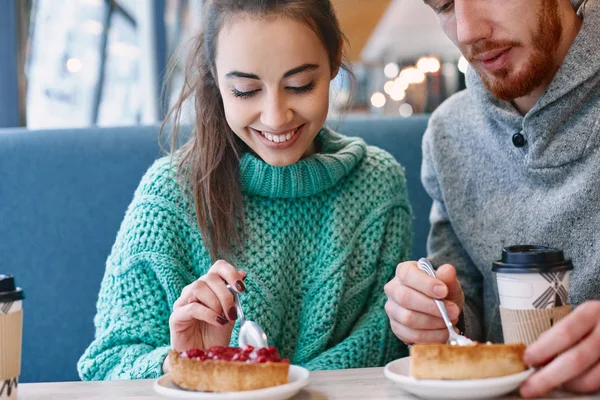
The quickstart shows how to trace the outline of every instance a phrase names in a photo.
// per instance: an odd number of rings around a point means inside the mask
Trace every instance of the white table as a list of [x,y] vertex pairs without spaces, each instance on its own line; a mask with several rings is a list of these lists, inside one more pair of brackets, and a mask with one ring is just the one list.
[[[310,384],[292,399],[297,400],[319,400],[350,399],[361,400],[414,399],[416,398],[402,391],[400,387],[386,378],[383,373],[383,368],[365,368],[344,370],[312,372],[310,376]],[[158,400],[166,398],[154,392],[153,386],[154,380],[139,380],[133,381],[77,382],[35,383],[20,384],[19,389],[19,400],[104,400],[108,399],[125,400]],[[580,396],[559,392],[553,392],[549,398],[575,398],[580,400],[595,399],[600,399],[600,394],[593,396]],[[520,399],[517,395],[504,399]]]

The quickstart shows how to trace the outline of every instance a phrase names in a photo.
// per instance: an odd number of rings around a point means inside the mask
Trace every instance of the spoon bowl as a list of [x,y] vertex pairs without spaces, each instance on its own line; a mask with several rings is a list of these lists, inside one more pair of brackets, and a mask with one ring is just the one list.
[[262,328],[256,323],[254,321],[246,320],[242,307],[238,292],[233,289],[230,285],[226,285],[233,295],[240,325],[238,340],[238,346],[241,347],[249,344],[255,348],[261,348],[268,347],[268,343],[267,336]]
[[259,348],[268,347],[268,342],[267,337],[265,333],[259,325],[252,321],[246,320],[241,324],[239,333],[238,342],[239,346],[250,345],[255,348]]

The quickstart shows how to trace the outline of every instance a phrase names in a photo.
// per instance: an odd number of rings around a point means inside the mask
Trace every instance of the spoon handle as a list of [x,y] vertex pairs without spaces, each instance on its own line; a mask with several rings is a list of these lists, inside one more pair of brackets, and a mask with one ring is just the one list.
[[242,307],[238,292],[233,289],[230,285],[227,285],[227,287],[232,294],[233,295],[236,308],[238,316],[238,320],[240,321],[240,324],[243,324],[245,322],[245,318]]
[[[448,313],[442,300],[434,299],[435,302],[448,329],[451,333],[454,333],[453,325],[449,318]],[[418,262],[418,267],[429,275],[435,278],[436,276],[432,265],[429,260],[425,258],[421,258]]]
[[451,322],[447,313],[447,311],[443,302],[439,300],[435,299],[435,302],[439,309],[443,319],[449,331],[454,332],[453,326]]

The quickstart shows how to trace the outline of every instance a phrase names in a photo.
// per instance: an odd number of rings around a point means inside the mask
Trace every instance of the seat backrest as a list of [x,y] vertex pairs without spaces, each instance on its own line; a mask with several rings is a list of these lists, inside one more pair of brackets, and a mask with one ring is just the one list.
[[133,193],[145,171],[160,154],[156,126],[130,128],[25,131],[27,130],[0,131],[0,254],[2,258],[0,273],[15,275],[17,283],[25,291],[21,382],[79,380],[75,363],[94,337],[93,320],[98,292],[105,267],[105,262]]
[[[161,153],[157,139],[158,127],[135,127],[51,130],[30,131],[21,129],[0,130],[0,273],[15,275],[18,284],[25,292],[21,382],[60,381],[78,380],[76,362],[94,337],[93,319],[100,283],[104,272],[106,260],[127,207],[144,172]],[[428,209],[426,198],[418,178],[420,166],[420,143],[427,118],[405,119],[347,119],[340,125],[333,123],[343,134],[363,136],[369,143],[385,148],[407,168],[408,186],[415,214],[414,254],[423,254]]]

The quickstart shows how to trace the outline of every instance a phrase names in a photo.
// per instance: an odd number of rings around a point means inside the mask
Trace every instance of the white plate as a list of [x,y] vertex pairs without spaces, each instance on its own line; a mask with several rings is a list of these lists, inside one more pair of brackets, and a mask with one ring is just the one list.
[[190,391],[179,388],[172,380],[170,374],[164,375],[156,380],[154,384],[155,391],[160,394],[170,398],[186,399],[209,400],[228,400],[232,399],[247,400],[261,399],[268,400],[281,400],[290,398],[308,384],[309,372],[307,369],[294,365],[290,365],[288,379],[288,383],[281,385],[263,389],[238,392],[222,392],[220,393],[212,392]]
[[495,397],[507,394],[518,388],[522,382],[534,372],[534,369],[530,369],[517,374],[496,378],[469,380],[422,380],[411,377],[410,372],[410,357],[405,357],[394,361],[387,364],[384,370],[385,376],[391,380],[399,384],[403,390],[420,397],[426,398],[449,399],[478,399]]

